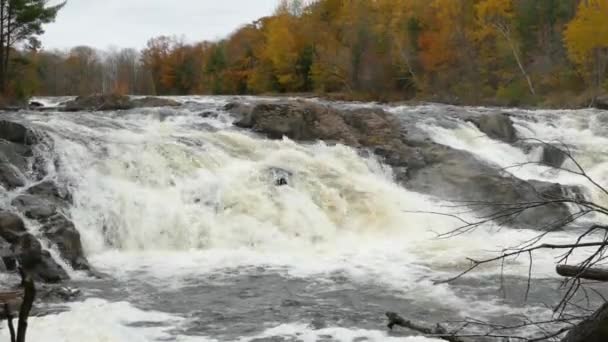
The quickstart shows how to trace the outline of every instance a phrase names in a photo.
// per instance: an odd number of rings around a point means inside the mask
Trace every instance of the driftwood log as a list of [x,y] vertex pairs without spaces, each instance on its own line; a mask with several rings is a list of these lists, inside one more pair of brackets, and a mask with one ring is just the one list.
[[608,269],[590,268],[584,268],[576,266],[566,265],[558,265],[556,268],[557,273],[562,276],[567,277],[584,279],[597,281],[608,282]]
[[389,321],[388,328],[392,330],[396,326],[398,326],[419,332],[427,336],[442,339],[451,342],[466,342],[466,341],[458,337],[449,334],[447,330],[438,324],[433,328],[412,322],[403,318],[397,314],[393,312],[387,312],[386,315]]

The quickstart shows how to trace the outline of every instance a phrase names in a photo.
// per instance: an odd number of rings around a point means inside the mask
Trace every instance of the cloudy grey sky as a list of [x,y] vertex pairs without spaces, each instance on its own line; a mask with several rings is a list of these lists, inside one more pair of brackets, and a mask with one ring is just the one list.
[[213,40],[225,37],[240,26],[261,17],[272,13],[279,0],[68,0],[65,8],[59,13],[56,22],[46,26],[46,33],[42,37],[43,46],[48,49],[57,48],[63,49],[78,45],[89,45],[97,48],[120,47],[131,47],[140,48],[144,47],[148,39],[160,35],[172,35],[183,36],[188,41]]

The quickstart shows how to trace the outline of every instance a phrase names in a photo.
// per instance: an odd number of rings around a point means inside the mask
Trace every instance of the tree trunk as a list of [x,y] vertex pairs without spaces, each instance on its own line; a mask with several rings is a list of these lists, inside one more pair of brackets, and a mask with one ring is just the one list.
[[606,303],[589,318],[570,330],[566,337],[562,338],[562,342],[604,342],[608,341],[608,303]]
[[28,325],[28,319],[36,294],[36,290],[34,282],[30,275],[23,278],[24,288],[24,296],[19,315],[17,334],[16,342],[26,342],[26,332]]
[[536,94],[532,81],[530,77],[525,69],[518,53],[515,45],[512,40],[509,32],[500,26],[496,25],[497,30],[504,36],[508,43],[510,47],[517,64],[522,74],[526,80],[531,94],[535,96]]
[[592,268],[585,269],[577,266],[565,265],[558,265],[556,268],[557,273],[562,276],[567,277],[577,277],[582,279],[591,280],[597,281],[608,282],[608,270],[604,269]]
[[[4,26],[5,20],[5,10],[6,0],[0,0],[0,61],[4,61],[5,47],[5,24]],[[0,94],[3,94],[5,91],[5,83],[6,85],[5,77],[5,73],[6,75],[3,62],[0,66]]]

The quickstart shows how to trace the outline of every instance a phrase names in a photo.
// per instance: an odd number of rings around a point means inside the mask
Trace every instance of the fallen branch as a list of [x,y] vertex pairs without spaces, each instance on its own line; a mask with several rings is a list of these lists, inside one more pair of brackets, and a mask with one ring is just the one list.
[[557,273],[562,276],[567,277],[598,281],[604,282],[608,282],[608,270],[604,269],[594,268],[587,268],[578,266],[566,265],[558,265],[556,268]]
[[410,321],[404,319],[396,313],[392,312],[387,312],[386,315],[389,320],[388,328],[392,330],[394,326],[399,326],[422,333],[426,335],[442,339],[451,342],[465,342],[465,341],[455,336],[450,335],[445,329],[438,324],[434,329],[424,326],[416,324]]

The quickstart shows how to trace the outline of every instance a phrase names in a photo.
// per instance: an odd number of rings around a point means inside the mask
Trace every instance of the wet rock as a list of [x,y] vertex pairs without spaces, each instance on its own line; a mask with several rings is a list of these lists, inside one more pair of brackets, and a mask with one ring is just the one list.
[[68,191],[64,189],[60,189],[54,182],[50,181],[43,181],[28,188],[26,191],[28,194],[45,198],[58,201],[71,201],[72,199]]
[[224,106],[223,110],[235,116],[237,120],[234,124],[238,127],[245,128],[251,128],[253,125],[252,116],[252,112],[254,107],[253,105],[236,102],[231,102]]
[[60,255],[70,266],[76,270],[90,270],[89,263],[85,257],[79,233],[72,221],[62,214],[58,212],[51,216],[41,219],[40,222],[42,224],[41,231],[43,236],[55,245]]
[[[456,201],[476,201],[500,203],[522,203],[547,199],[552,199],[566,195],[566,188],[558,184],[535,181],[523,181],[506,174],[502,174],[496,167],[483,162],[466,152],[452,149],[442,145],[433,144],[421,149],[427,166],[416,170],[411,170],[410,179],[406,184],[407,188],[416,191],[433,195],[444,199]],[[569,210],[566,205],[560,203],[533,209],[525,212],[514,219],[511,224],[518,227],[536,229],[547,229],[550,224],[569,216]],[[491,208],[478,208],[487,213]]]
[[17,242],[21,236],[27,232],[24,224],[22,219],[16,214],[4,211],[0,211],[0,237],[10,244],[13,244]]
[[36,196],[30,195],[20,195],[14,199],[11,203],[20,212],[24,214],[27,218],[39,220],[42,219],[47,218],[53,215],[57,212],[57,207],[50,201],[44,198]]
[[55,283],[69,279],[69,277],[65,270],[58,264],[54,260],[49,252],[43,249],[40,242],[32,235],[28,233],[29,234],[24,234],[14,248],[18,259],[21,265],[25,271],[33,275],[36,281],[40,281],[50,283]]
[[178,107],[182,105],[181,103],[170,99],[155,97],[146,97],[132,100],[131,103],[134,108],[142,108],[163,107]]
[[36,143],[36,135],[31,129],[27,128],[21,124],[10,121],[0,120],[0,138],[7,141],[24,145],[31,145]]
[[83,111],[98,111],[121,110],[125,110],[134,108],[134,105],[128,96],[112,94],[107,95],[98,95],[80,96],[73,100],[65,103],[63,110],[68,112]]
[[38,184],[26,190],[27,194],[19,195],[12,201],[12,205],[20,212],[28,218],[38,221],[41,227],[42,236],[50,241],[52,245],[56,247],[61,257],[76,270],[89,270],[90,267],[85,257],[80,238],[80,235],[72,221],[61,212],[68,207],[69,194],[60,190],[53,182],[46,181]]
[[291,139],[302,141],[311,141],[322,140],[328,142],[337,142],[357,148],[370,148],[388,164],[395,167],[407,168],[422,163],[422,159],[416,148],[411,146],[403,139],[399,121],[395,117],[380,109],[338,110],[330,107],[302,101],[292,101],[294,102],[262,103],[255,106],[250,114],[234,124],[240,127],[252,129],[268,136],[273,139],[280,139],[285,136]]
[[24,269],[32,274],[37,281],[52,282],[57,282],[63,280],[68,279],[68,275],[62,267],[55,262],[48,251],[43,250],[39,241],[32,235],[28,233],[23,222],[20,217],[12,213],[6,212],[0,212],[0,237],[4,244],[10,245],[10,255],[4,255],[3,260],[8,269],[14,269],[15,265],[14,261],[17,259]]
[[22,173],[22,172],[13,165],[5,161],[0,160],[0,186],[3,186],[5,189],[10,190],[21,187],[25,186],[26,182],[25,176]]
[[30,101],[28,106],[32,109],[45,107],[46,106],[42,103],[37,101]]
[[608,94],[600,96],[599,96],[595,99],[594,104],[595,108],[604,110],[608,110]]
[[560,168],[566,159],[567,157],[565,153],[559,148],[555,146],[551,145],[543,144],[543,150],[541,162],[546,165],[551,166],[556,168]]
[[509,143],[513,143],[517,141],[517,135],[512,121],[508,115],[500,113],[493,114],[487,114],[475,119],[470,119],[480,130],[491,138],[503,141]]
[[22,171],[26,170],[28,166],[28,158],[32,156],[32,151],[30,146],[9,142],[4,140],[0,140],[0,161],[3,161],[13,165],[18,169]]
[[82,293],[80,289],[65,286],[49,285],[42,285],[38,290],[38,298],[46,302],[65,302],[72,301],[80,297]]

